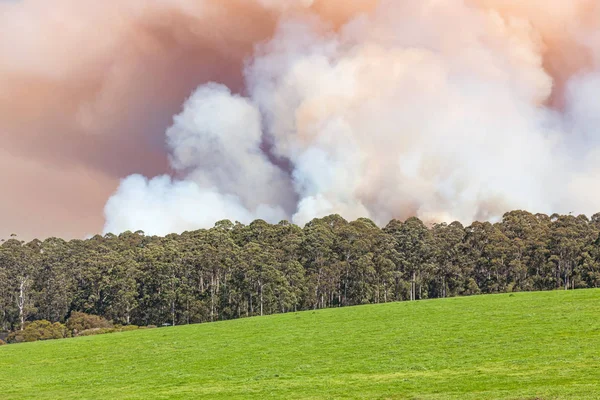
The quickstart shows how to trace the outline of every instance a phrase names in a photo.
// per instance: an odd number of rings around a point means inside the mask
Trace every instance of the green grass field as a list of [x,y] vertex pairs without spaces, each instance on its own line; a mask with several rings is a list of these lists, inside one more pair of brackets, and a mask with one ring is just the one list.
[[0,347],[0,399],[237,399],[248,398],[315,399],[319,398],[414,399],[600,399],[600,289],[568,292],[523,293],[377,305],[289,314],[216,323],[110,334],[99,336],[12,345]]

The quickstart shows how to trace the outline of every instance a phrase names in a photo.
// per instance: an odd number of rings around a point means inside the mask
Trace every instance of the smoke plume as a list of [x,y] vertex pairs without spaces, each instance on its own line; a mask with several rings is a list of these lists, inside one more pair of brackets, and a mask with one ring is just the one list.
[[209,226],[224,218],[246,222],[259,217],[273,223],[285,218],[300,224],[336,212],[347,218],[369,217],[379,224],[415,215],[427,221],[493,219],[508,210],[521,208],[539,212],[600,212],[600,194],[595,184],[600,178],[600,5],[597,0],[379,0],[200,0],[183,0],[102,2],[55,0],[51,9],[34,0],[0,2],[0,133],[2,141],[0,177],[8,184],[0,202],[0,235],[15,230],[28,235],[79,236],[101,230],[103,202],[105,233],[141,229],[155,235]]

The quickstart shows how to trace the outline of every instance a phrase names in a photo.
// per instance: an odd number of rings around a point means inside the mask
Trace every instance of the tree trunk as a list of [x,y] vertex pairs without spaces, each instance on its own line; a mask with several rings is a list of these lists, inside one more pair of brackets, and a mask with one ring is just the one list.
[[442,297],[445,298],[446,298],[446,285],[445,278],[446,277],[442,276]]
[[254,313],[252,297],[252,295],[250,292],[249,296],[250,308],[250,312],[252,316]]
[[314,307],[315,311],[318,307],[319,305],[319,293],[321,277],[322,272],[322,268],[319,268],[318,272],[318,276],[317,283],[315,290],[315,303]]
[[387,294],[388,288],[387,290],[387,285],[385,285],[384,288],[384,302],[387,303]]
[[413,301],[416,299],[416,271],[413,270],[412,272],[411,283],[411,289],[410,300]]
[[214,288],[214,273],[211,277],[211,308],[210,312],[211,322],[214,321],[214,312],[215,304],[214,297],[215,293]]
[[189,296],[186,301],[186,322],[189,326],[190,322],[190,307]]
[[172,322],[172,326],[175,326],[175,300],[172,300],[171,305]]
[[344,286],[343,303],[343,305],[347,305],[348,303],[347,296],[347,292],[349,273],[349,266],[348,268],[349,260],[349,256],[347,256],[346,266],[346,270]]
[[19,310],[20,326],[20,328],[21,332],[24,328],[25,316],[24,310],[25,300],[24,287],[26,282],[26,278],[22,278],[20,281],[19,292],[18,306]]
[[259,281],[259,285],[260,305],[260,315],[263,316],[263,286],[261,281]]

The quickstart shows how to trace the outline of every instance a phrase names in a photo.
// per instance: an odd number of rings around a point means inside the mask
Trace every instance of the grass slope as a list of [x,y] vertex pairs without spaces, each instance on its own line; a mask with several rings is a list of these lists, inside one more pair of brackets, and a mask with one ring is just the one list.
[[121,333],[90,337],[5,346],[0,348],[0,399],[198,399],[277,398],[294,399],[329,398],[402,399],[553,399],[600,398],[600,289],[568,292],[522,293],[367,306],[298,313],[207,324]]

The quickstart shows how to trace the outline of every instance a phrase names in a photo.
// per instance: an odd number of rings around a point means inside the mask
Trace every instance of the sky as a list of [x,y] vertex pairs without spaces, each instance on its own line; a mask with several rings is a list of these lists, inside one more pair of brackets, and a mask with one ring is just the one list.
[[274,223],[284,218],[299,224],[336,212],[347,218],[369,217],[381,226],[391,219],[417,216],[429,222],[499,218],[506,211],[523,208],[533,212],[592,213],[599,211],[600,147],[600,3],[596,0],[380,0],[182,0],[98,2],[89,0],[54,0],[51,7],[42,0],[0,1],[0,183],[0,236],[81,238],[98,233],[141,229],[152,235],[208,227],[225,218],[247,223],[258,217]]

